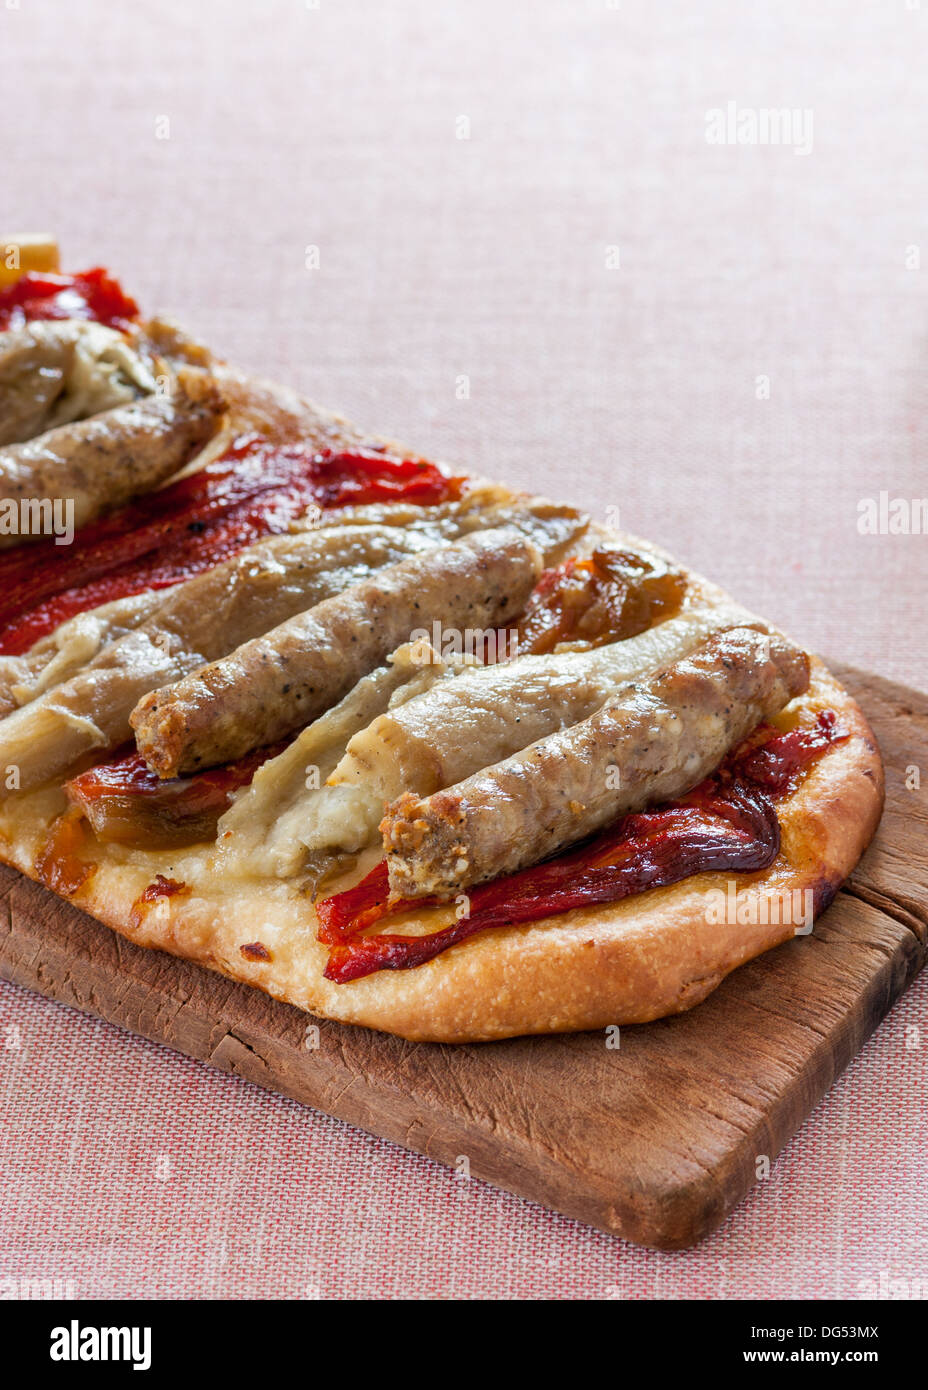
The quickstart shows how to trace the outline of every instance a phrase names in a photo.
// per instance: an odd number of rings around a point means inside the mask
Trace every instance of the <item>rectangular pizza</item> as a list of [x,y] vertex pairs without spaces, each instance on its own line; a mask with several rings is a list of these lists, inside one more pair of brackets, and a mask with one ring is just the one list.
[[320,1016],[421,1040],[464,1042],[648,1021],[694,1007],[741,963],[812,927],[873,836],[884,797],[880,753],[862,712],[820,660],[661,549],[576,508],[430,461],[227,363],[168,319],[146,316],[106,270],[60,274],[53,241],[39,238],[22,257],[6,242],[0,303],[0,857],[136,943],[195,961]]

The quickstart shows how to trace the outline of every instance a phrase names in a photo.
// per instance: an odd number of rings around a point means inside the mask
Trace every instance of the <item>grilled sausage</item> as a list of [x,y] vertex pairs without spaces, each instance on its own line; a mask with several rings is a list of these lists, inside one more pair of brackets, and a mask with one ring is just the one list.
[[537,743],[517,755],[426,799],[405,792],[389,809],[381,825],[392,893],[402,898],[452,894],[468,886],[530,865],[597,831],[622,814],[683,794],[714,770],[728,750],[743,739],[759,721],[775,713],[808,685],[809,667],[806,655],[779,636],[768,637],[752,629],[736,628],[713,636],[692,654],[638,683],[626,684],[592,717]]
[[[410,503],[381,503],[335,509],[321,514],[315,511],[295,520],[291,529],[320,531],[351,526],[366,528],[365,536],[375,536],[375,528],[405,528],[413,534],[408,547],[400,539],[394,560],[427,547],[428,540],[436,544],[481,530],[512,525],[538,544],[548,565],[556,562],[566,547],[573,545],[587,527],[588,519],[575,509],[533,497],[500,504],[493,489],[476,488],[460,500],[428,506]],[[201,592],[199,578],[193,591],[181,585],[170,590],[148,591],[89,609],[62,623],[21,656],[0,656],[0,718],[78,673],[108,644],[122,636],[168,605],[169,611],[189,593]],[[301,547],[274,540],[260,540],[243,550],[227,569],[217,568],[208,601],[222,603],[222,578],[248,568],[250,562],[263,568],[265,555],[274,554],[272,571],[261,578],[261,592],[266,596],[275,583],[288,585],[288,569],[300,570],[306,556]],[[246,638],[240,633],[217,655],[224,654]],[[283,620],[280,616],[267,626]]]
[[390,566],[368,580],[294,618],[172,686],[142,698],[130,718],[139,750],[154,771],[164,778],[226,761],[297,731],[332,705],[416,630],[436,621],[457,629],[491,629],[520,613],[542,567],[542,555],[535,544],[512,529],[479,532],[441,549]]
[[[195,369],[181,369],[172,395],[152,395],[83,420],[54,429],[34,440],[0,449],[0,493],[13,503],[73,501],[73,525],[78,528],[92,519],[159,485],[185,465],[213,435],[223,408],[223,399],[209,376]],[[0,535],[0,547],[8,547],[29,536]]]
[[337,526],[267,539],[165,593],[155,594],[156,608],[83,664],[81,669],[42,693],[0,722],[0,763],[17,765],[23,790],[70,767],[77,757],[95,747],[112,747],[130,736],[129,717],[137,701],[148,692],[179,678],[314,604],[339,593],[384,566],[440,543],[433,535],[390,526]]
[[592,715],[623,684],[684,656],[717,630],[752,621],[746,611],[731,604],[691,609],[635,637],[589,650],[550,655],[524,655],[506,663],[471,668],[450,684],[439,684],[415,700],[385,713],[355,735],[328,781],[364,787],[383,805],[409,790],[423,796],[447,787],[522,750],[530,744]]
[[513,505],[482,505],[478,495],[459,502],[409,510],[408,504],[381,504],[326,512],[314,528],[258,541],[225,562],[169,590],[147,591],[75,616],[19,657],[0,657],[0,719],[11,715],[11,723],[0,723],[0,746],[19,767],[22,788],[67,769],[76,757],[94,747],[112,746],[130,735],[128,716],[142,695],[232,651],[237,646],[404,556],[420,553],[503,518],[543,546],[546,557],[555,554],[587,523],[577,512],[536,499]]
[[156,386],[152,366],[124,334],[93,322],[78,320],[38,321],[0,335],[0,446],[25,441],[44,431],[128,403],[140,395],[153,393]]

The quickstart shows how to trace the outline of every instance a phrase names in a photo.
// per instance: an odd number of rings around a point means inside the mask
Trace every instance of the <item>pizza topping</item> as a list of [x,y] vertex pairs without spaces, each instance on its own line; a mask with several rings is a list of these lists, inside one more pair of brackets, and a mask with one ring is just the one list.
[[691,608],[635,637],[581,651],[520,655],[500,664],[469,667],[452,684],[439,683],[413,701],[392,708],[354,735],[328,781],[333,784],[362,791],[381,808],[408,790],[422,797],[453,785],[525,749],[529,745],[592,716],[627,681],[644,677],[688,654],[715,632],[751,620],[745,610],[733,605]]
[[[165,687],[318,604],[368,580],[405,557],[426,554],[502,515],[535,538],[548,526],[555,537],[561,534],[564,518],[537,517],[530,508],[482,508],[470,499],[429,508],[397,503],[330,511],[320,517],[320,524],[264,539],[208,570],[164,591],[147,590],[72,619],[20,657],[0,658],[0,710],[9,716],[0,723],[0,760],[17,764],[23,791],[63,772],[92,750],[115,748],[131,736],[129,718],[136,703],[154,688]],[[378,522],[351,523],[371,514]],[[375,828],[383,807],[378,804],[373,823]]]
[[47,887],[65,897],[73,896],[96,872],[97,864],[82,857],[87,847],[86,827],[78,811],[70,809],[58,817],[44,846],[38,855],[34,865],[37,878]]
[[[154,394],[50,431],[24,443],[14,444],[0,450],[0,487],[4,495],[0,510],[0,547],[17,546],[24,541],[68,551],[75,529],[167,480],[194,457],[214,434],[225,404],[210,376],[196,369],[184,368],[178,375],[170,394]],[[20,554],[18,563],[27,569],[39,557]]]
[[0,441],[2,445],[26,441],[47,430],[98,414],[156,390],[155,363],[125,335],[88,320],[34,322],[0,335]]
[[694,874],[705,872],[758,872],[772,865],[779,851],[780,833],[774,802],[789,793],[828,748],[848,738],[833,711],[822,711],[814,725],[782,733],[762,725],[743,746],[731,753],[714,773],[685,796],[648,811],[627,814],[589,842],[554,859],[469,890],[467,912],[449,926],[426,935],[361,934],[387,917],[395,918],[439,904],[437,899],[391,900],[386,862],[382,861],[356,887],[317,903],[318,939],[331,948],[324,977],[341,984],[383,969],[406,969],[425,963],[455,944],[489,928],[521,924],[598,903],[614,902],[644,890],[670,885]]
[[588,560],[572,558],[542,575],[518,624],[518,652],[523,653],[549,653],[563,643],[597,646],[635,636],[678,610],[686,592],[687,580],[683,572],[633,550],[596,550]]
[[74,319],[92,320],[112,328],[123,330],[128,329],[138,317],[139,309],[135,301],[125,294],[118,282],[103,268],[97,267],[81,273],[71,274],[54,274],[28,271],[20,276],[13,284],[0,288],[0,332],[37,320]]
[[211,839],[219,818],[229,806],[234,792],[250,782],[258,766],[281,751],[279,745],[251,752],[238,762],[192,777],[162,781],[150,770],[135,749],[82,773],[64,784],[70,802],[85,814],[99,840],[144,849],[173,848]]
[[120,599],[69,619],[21,656],[0,656],[0,717],[4,717],[53,687],[64,682],[88,665],[104,646],[125,636],[153,616],[164,599],[163,593],[148,590],[126,599]]
[[309,875],[315,883],[344,855],[361,851],[375,832],[382,813],[382,802],[363,787],[328,785],[352,735],[388,709],[400,707],[441,683],[457,678],[467,667],[464,659],[442,658],[427,641],[405,644],[389,656],[388,662],[363,679],[336,705],[307,727],[285,750],[258,770],[248,790],[238,797],[220,822],[218,840],[223,874],[283,878]]
[[129,718],[136,703],[151,690],[177,680],[298,613],[342,591],[406,555],[435,547],[436,537],[409,528],[386,526],[333,526],[272,537],[163,594],[156,611],[89,656],[76,672],[48,685],[0,724],[0,758],[18,764],[22,789],[69,769],[77,758],[96,748],[114,748],[131,736]]
[[399,897],[453,894],[468,886],[533,864],[611,823],[616,816],[683,793],[708,774],[749,731],[808,687],[809,658],[784,638],[741,626],[712,636],[691,654],[638,682],[619,687],[594,715],[424,799],[408,792],[389,805],[381,826],[393,892]]
[[[493,486],[475,484],[462,498],[433,505],[391,501],[329,510],[300,517],[288,533],[255,542],[201,575],[161,590],[150,589],[80,612],[34,643],[20,656],[0,655],[0,716],[6,715],[87,667],[109,642],[120,639],[157,614],[159,623],[187,641],[197,641],[196,632],[212,628],[210,608],[221,614],[220,630],[240,621],[243,626],[220,651],[212,643],[202,659],[212,659],[260,630],[253,625],[259,614],[268,615],[267,627],[296,610],[270,612],[269,604],[276,603],[275,590],[292,590],[297,608],[306,570],[331,569],[333,577],[323,576],[331,593],[358,579],[369,569],[480,529],[514,524],[551,559],[583,532],[588,521],[575,509],[548,503],[541,499],[516,499],[501,504]],[[253,586],[255,602],[242,612],[246,591]],[[326,595],[317,591],[308,604]],[[194,612],[199,621],[188,622]]]
[[310,506],[332,508],[403,499],[424,506],[459,497],[464,479],[444,476],[435,466],[416,459],[399,459],[375,452],[308,451],[294,446],[276,446],[255,435],[242,436],[212,463],[84,528],[69,547],[58,547],[49,539],[0,555],[0,653],[20,654],[68,618],[99,605],[149,589],[167,588],[208,569],[261,537],[286,531]]
[[[133,747],[73,777],[64,786],[70,801],[84,812],[99,840],[144,849],[179,847],[212,839],[222,816],[223,873],[288,877],[303,869],[315,825],[337,838],[344,818],[343,833],[357,819],[357,799],[343,791],[344,817],[335,812],[320,782],[335,765],[350,734],[397,698],[410,698],[436,680],[448,677],[453,669],[434,653],[406,645],[390,657],[390,663],[363,680],[339,703],[290,744],[277,744],[251,751],[238,761],[187,777],[160,780]],[[322,804],[314,815],[312,787],[322,790]],[[375,828],[381,808],[375,804],[370,820]],[[235,793],[248,786],[249,792],[233,802]],[[361,848],[366,835],[348,847]],[[328,847],[326,843],[312,845],[317,850]]]
[[537,547],[513,528],[478,532],[451,544],[396,563],[237,648],[233,653],[167,688],[153,691],[139,702],[131,717],[139,751],[162,778],[220,763],[301,729],[331,706],[413,634],[435,622],[456,630],[492,628],[518,615],[539,574],[543,557]]

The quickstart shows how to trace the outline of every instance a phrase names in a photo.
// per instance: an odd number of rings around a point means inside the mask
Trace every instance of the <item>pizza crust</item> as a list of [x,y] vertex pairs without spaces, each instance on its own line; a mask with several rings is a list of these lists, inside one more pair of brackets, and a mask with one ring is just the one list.
[[[146,852],[99,844],[87,826],[81,856],[99,865],[90,880],[68,898],[135,943],[191,959],[319,1016],[382,1030],[413,1040],[460,1043],[644,1022],[689,1009],[700,1002],[738,965],[793,936],[793,923],[767,920],[785,893],[811,893],[816,914],[827,905],[862,853],[878,824],[883,798],[883,772],[876,741],[859,707],[817,660],[810,689],[772,722],[782,727],[832,708],[851,737],[827,750],[792,795],[777,804],[783,833],[780,856],[769,870],[755,875],[704,874],[615,903],[579,909],[524,925],[488,930],[409,971],[384,971],[341,986],[322,978],[328,952],[315,939],[316,919],[310,899],[289,881],[233,879],[211,871],[212,845],[185,850]],[[231,402],[226,437],[250,427],[284,441],[298,437],[333,449],[385,444],[274,385],[253,381],[223,366],[223,388]],[[68,804],[61,788],[54,785],[0,804],[0,857],[34,878],[52,823]],[[709,922],[706,907],[732,883],[746,921]],[[448,923],[453,909],[433,908],[403,922],[402,930],[432,931]],[[189,887],[186,891],[139,906],[138,901],[157,875]],[[721,590],[692,575],[689,594],[711,602],[732,602]],[[380,856],[375,850],[360,857],[344,884],[358,879]]]

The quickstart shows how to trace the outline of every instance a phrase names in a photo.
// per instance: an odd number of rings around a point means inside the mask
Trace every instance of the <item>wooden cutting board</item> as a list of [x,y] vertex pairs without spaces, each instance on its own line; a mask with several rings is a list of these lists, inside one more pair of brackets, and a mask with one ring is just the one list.
[[[689,1247],[717,1225],[754,1183],[759,1155],[773,1159],[921,968],[928,952],[928,697],[869,674],[835,666],[872,721],[887,765],[887,804],[880,830],[862,863],[810,936],[795,939],[734,972],[706,1002],[687,1015],[622,1030],[619,1049],[607,1048],[603,1032],[465,1046],[413,1044],[367,1030],[318,1020],[318,1046],[307,1046],[307,1014],[163,953],[139,949],[13,870],[1,868],[0,975],[451,1165],[467,1156],[471,1174],[638,1243],[663,1248]],[[919,767],[925,788],[906,788]]]

